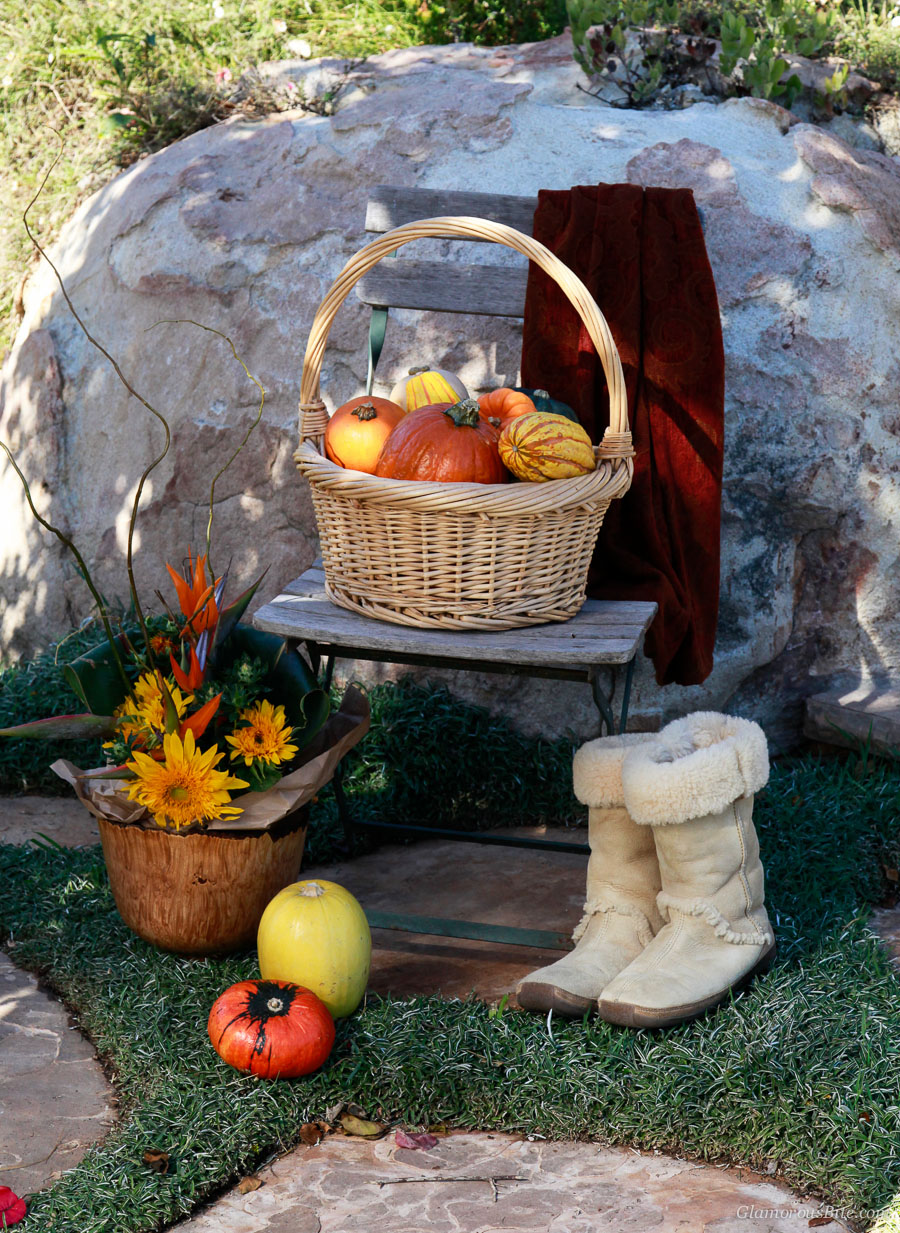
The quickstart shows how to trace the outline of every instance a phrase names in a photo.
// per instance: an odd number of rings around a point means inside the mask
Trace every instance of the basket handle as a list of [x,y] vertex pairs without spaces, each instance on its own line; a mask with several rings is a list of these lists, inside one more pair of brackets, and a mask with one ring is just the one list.
[[320,396],[320,372],[329,331],[339,308],[359,279],[384,258],[406,243],[423,238],[463,238],[502,244],[523,254],[536,264],[558,284],[577,311],[598,353],[608,385],[611,420],[599,449],[600,458],[618,459],[632,456],[624,376],[618,352],[605,318],[584,283],[546,247],[531,237],[503,224],[473,217],[438,217],[407,223],[384,234],[360,250],[345,266],[330,288],[317,311],[311,328],[303,364],[300,398],[300,444],[308,439],[321,440],[328,418]]

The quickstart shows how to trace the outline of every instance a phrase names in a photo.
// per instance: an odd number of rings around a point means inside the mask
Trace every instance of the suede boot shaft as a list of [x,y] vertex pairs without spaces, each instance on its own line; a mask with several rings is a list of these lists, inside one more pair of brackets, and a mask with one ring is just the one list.
[[646,946],[663,923],[655,900],[661,886],[653,836],[647,827],[637,827],[623,805],[622,766],[627,751],[652,738],[645,734],[631,734],[592,741],[577,751],[573,766],[574,789],[580,801],[589,805],[589,857],[584,915],[573,935],[576,947],[560,960],[529,975],[517,988],[518,1003],[527,1009],[576,1016],[595,1010],[597,998],[606,984]]
[[666,1027],[707,1011],[770,962],[774,952],[774,939],[764,905],[764,876],[752,817],[753,796],[768,779],[768,754],[763,730],[748,721],[713,713],[699,713],[669,725],[656,740],[630,752],[623,763],[623,790],[627,806],[636,823],[652,831],[660,869],[661,888],[657,902],[666,923],[646,948],[603,989],[598,1005],[600,1015],[609,1021],[633,1026]]

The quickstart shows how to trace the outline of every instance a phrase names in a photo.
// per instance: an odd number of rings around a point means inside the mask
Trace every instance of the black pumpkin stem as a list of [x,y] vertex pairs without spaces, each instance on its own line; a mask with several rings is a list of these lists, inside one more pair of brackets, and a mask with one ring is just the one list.
[[247,1018],[260,1021],[264,1025],[267,1019],[288,1015],[297,990],[289,985],[263,981],[259,981],[253,992],[248,996],[245,1013]]
[[360,422],[368,421],[377,417],[377,410],[373,403],[362,403],[350,413],[357,417]]
[[445,414],[449,416],[457,427],[467,426],[476,427],[480,421],[480,410],[478,401],[472,398],[467,398],[443,410]]

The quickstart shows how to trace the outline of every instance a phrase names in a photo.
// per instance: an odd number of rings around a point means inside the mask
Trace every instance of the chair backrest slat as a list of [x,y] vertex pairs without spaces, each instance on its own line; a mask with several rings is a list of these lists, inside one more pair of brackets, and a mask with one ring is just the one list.
[[[524,316],[528,267],[391,258],[385,259],[363,276],[356,289],[359,300],[375,308],[401,308],[517,318]],[[374,187],[367,206],[366,231],[381,234],[404,224],[431,217],[450,216],[476,216],[505,224],[531,236],[537,198],[485,193],[397,187],[382,185]]]
[[523,317],[528,269],[524,268],[471,264],[449,264],[441,262],[393,259],[384,261],[363,276],[357,287],[359,299],[374,307],[403,308],[506,317]]
[[530,236],[532,232],[533,218],[538,198],[485,193],[413,188],[397,188],[380,184],[374,188],[368,202],[365,227],[368,232],[382,233],[409,222],[431,217],[450,216],[472,216],[487,219],[508,225]]

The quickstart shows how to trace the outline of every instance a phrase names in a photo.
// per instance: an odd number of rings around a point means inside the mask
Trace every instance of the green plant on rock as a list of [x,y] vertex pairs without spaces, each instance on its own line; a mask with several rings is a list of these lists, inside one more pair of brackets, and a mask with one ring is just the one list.
[[[663,83],[667,65],[671,27],[678,17],[678,5],[670,2],[656,4],[646,0],[625,0],[621,4],[614,0],[566,0],[573,40],[573,57],[593,82],[615,82],[622,91],[621,106],[642,107],[657,98]],[[629,30],[637,32],[633,38],[629,38]]]
[[780,101],[789,108],[802,89],[802,84],[796,73],[785,79],[790,63],[779,54],[779,43],[775,37],[760,37],[750,28],[742,15],[726,12],[723,16],[721,30],[722,47],[719,64],[720,72],[726,77],[730,77],[739,69],[742,86],[754,97]]
[[817,108],[829,116],[833,115],[836,107],[845,108],[847,101],[847,93],[846,84],[849,73],[849,64],[844,64],[837,67],[833,74],[823,80],[821,90],[815,92],[815,103]]

